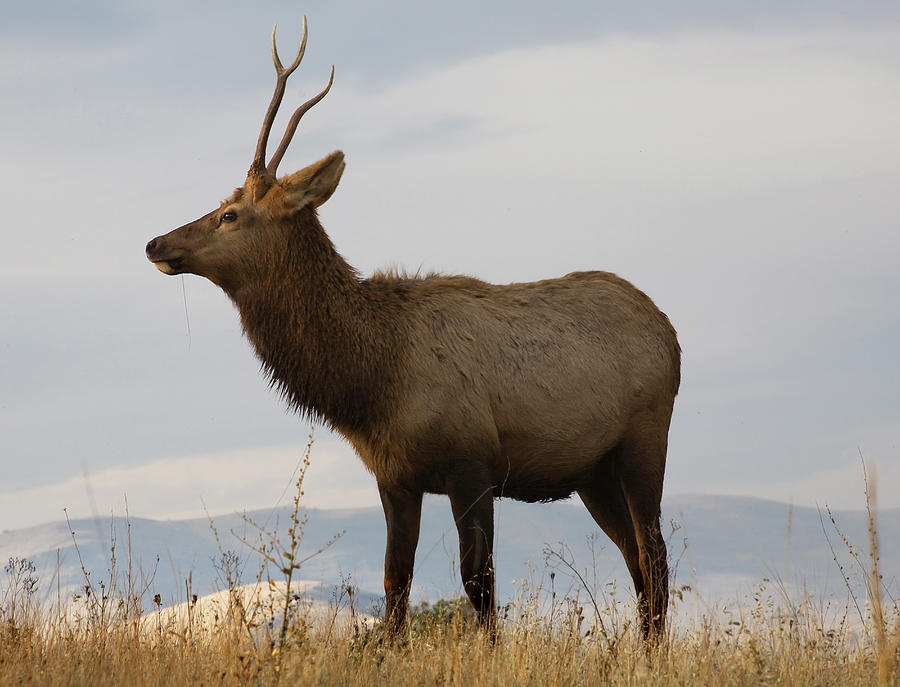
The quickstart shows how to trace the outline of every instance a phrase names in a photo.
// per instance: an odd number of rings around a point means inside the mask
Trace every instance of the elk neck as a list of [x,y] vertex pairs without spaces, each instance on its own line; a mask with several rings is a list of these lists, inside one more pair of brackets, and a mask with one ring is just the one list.
[[314,210],[302,210],[285,233],[285,240],[272,248],[258,266],[254,265],[255,279],[227,292],[239,309],[244,331],[254,347],[271,382],[294,409],[315,420],[322,420],[343,433],[369,433],[379,422],[387,409],[391,381],[396,378],[402,347],[402,327],[397,317],[399,311],[375,295],[352,267],[340,256],[319,222]]

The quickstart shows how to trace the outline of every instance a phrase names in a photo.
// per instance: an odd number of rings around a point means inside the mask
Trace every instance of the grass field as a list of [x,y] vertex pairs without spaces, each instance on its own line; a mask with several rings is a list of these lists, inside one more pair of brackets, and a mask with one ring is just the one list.
[[265,593],[253,595],[228,574],[227,554],[222,561],[227,583],[215,606],[205,599],[188,599],[180,608],[147,612],[159,599],[146,599],[130,573],[116,576],[114,558],[106,582],[95,581],[85,569],[85,585],[79,597],[41,604],[33,566],[26,560],[10,559],[0,591],[0,685],[55,685],[100,687],[106,685],[561,685],[604,684],[627,685],[900,685],[900,608],[881,580],[876,518],[867,492],[871,540],[863,548],[839,537],[864,579],[865,595],[856,594],[848,580],[846,602],[816,600],[812,593],[799,602],[790,600],[777,580],[762,580],[755,593],[739,606],[688,603],[697,591],[673,588],[667,640],[650,649],[636,636],[633,601],[584,588],[563,599],[525,586],[519,598],[500,610],[500,633],[493,643],[476,627],[468,604],[448,601],[413,608],[405,635],[389,642],[382,637],[376,619],[355,612],[351,590],[332,607],[312,609],[295,594],[302,560],[299,550],[305,523],[299,508],[304,470],[300,470],[291,522],[284,533],[265,532],[260,551],[270,563],[251,586]]
[[246,685],[270,684],[313,685],[528,685],[631,684],[718,685],[794,684],[799,685],[897,685],[898,638],[896,608],[880,634],[872,624],[867,629],[818,626],[810,609],[780,609],[761,603],[731,620],[699,620],[673,632],[665,644],[648,652],[624,617],[593,618],[582,606],[561,604],[555,618],[529,613],[527,607],[506,620],[493,646],[463,612],[452,612],[452,606],[422,609],[412,616],[408,636],[399,642],[385,643],[368,622],[342,617],[338,623],[307,623],[295,616],[283,637],[277,622],[265,621],[239,608],[211,622],[207,617],[181,623],[146,623],[139,617],[128,618],[123,603],[105,619],[89,615],[57,619],[29,608],[27,602],[14,611],[7,605],[0,634],[0,684],[77,685]]

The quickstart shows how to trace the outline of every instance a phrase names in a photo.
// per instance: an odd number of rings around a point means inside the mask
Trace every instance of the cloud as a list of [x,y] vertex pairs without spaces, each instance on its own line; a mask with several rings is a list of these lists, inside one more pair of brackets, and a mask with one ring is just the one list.
[[[44,521],[58,521],[64,517],[63,508],[67,509],[70,519],[124,513],[126,498],[130,516],[163,519],[204,518],[207,510],[213,516],[231,512],[287,505],[296,493],[294,483],[305,448],[304,444],[286,444],[165,458],[138,465],[108,468],[33,487],[0,493],[0,521],[5,529],[14,529]],[[362,507],[380,504],[375,482],[349,447],[336,440],[327,438],[313,445],[310,465],[304,483],[303,505],[312,508]]]
[[[444,153],[460,159],[492,158],[508,172],[552,170],[558,164],[597,171],[603,181],[639,180],[643,187],[696,176],[715,188],[780,183],[803,177],[846,177],[860,171],[896,170],[897,137],[892,114],[900,107],[900,95],[894,87],[900,65],[887,51],[900,37],[897,29],[774,31],[769,33],[703,30],[648,37],[621,35],[591,41],[498,52],[415,75],[374,94],[345,85],[330,95],[329,118],[318,120],[314,129],[335,132],[355,143],[399,140],[400,133],[434,126],[434,141],[445,140]],[[461,151],[455,139],[445,139],[441,122],[466,122],[475,119],[509,135],[486,142],[480,135]],[[530,165],[524,169],[494,156],[498,149]],[[842,165],[823,164],[841,158]]]
[[[866,485],[862,463],[858,455],[855,460],[851,458],[837,466],[825,469],[808,471],[796,479],[789,480],[781,479],[774,475],[766,475],[763,479],[749,480],[740,483],[732,481],[710,486],[709,491],[723,494],[761,497],[796,505],[837,509],[863,509],[866,505]],[[891,452],[883,454],[883,458],[872,458],[872,454],[868,454],[865,459],[870,495],[873,505],[882,508],[900,508],[900,462],[897,458],[897,447],[895,443]]]

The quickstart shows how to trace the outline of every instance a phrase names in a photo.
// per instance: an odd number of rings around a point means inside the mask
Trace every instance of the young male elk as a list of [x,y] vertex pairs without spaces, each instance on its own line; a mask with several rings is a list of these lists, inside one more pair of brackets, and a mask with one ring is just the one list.
[[351,443],[376,479],[388,526],[385,562],[386,626],[392,633],[404,626],[424,493],[448,494],[460,538],[460,566],[464,587],[482,622],[493,629],[495,610],[492,558],[494,497],[507,497],[531,502],[564,499],[577,492],[597,523],[621,550],[634,583],[644,635],[654,640],[663,632],[668,596],[668,568],[659,519],[669,424],[680,376],[680,349],[672,325],[645,294],[612,273],[591,271],[539,282],[495,285],[464,276],[411,277],[380,272],[365,280],[340,256],[319,222],[316,210],[334,193],[345,166],[342,152],[335,152],[296,173],[278,178],[275,173],[302,115],[327,94],[329,86],[294,112],[278,149],[266,165],[266,144],[288,77],[300,65],[308,33],[304,17],[300,50],[290,67],[281,65],[272,34],[272,53],[278,77],[245,184],[211,213],[147,243],[146,256],[165,274],[195,273],[219,285],[238,307],[243,327],[272,381],[295,410],[332,426]]

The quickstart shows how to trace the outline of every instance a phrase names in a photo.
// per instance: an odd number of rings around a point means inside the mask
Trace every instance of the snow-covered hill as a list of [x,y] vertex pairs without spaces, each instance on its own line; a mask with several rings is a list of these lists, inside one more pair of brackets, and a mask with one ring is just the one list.
[[292,582],[289,588],[286,582],[256,582],[216,592],[147,613],[140,619],[144,631],[184,633],[185,628],[200,629],[212,632],[231,625],[236,620],[244,627],[262,632],[277,633],[285,614],[286,605],[288,621],[296,626],[298,620],[322,630],[340,633],[353,623],[368,625],[374,621],[374,616],[355,612],[355,603],[346,595],[334,597],[333,585],[300,580]]

